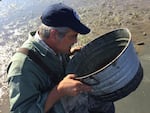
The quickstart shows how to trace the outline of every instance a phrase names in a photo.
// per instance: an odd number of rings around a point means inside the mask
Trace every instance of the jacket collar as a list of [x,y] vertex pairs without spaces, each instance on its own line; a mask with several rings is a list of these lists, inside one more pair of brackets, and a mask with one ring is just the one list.
[[29,41],[30,39],[33,43],[34,48],[43,56],[47,56],[45,55],[49,53],[55,55],[57,54],[51,49],[51,48],[46,45],[46,44],[40,37],[36,31],[32,32],[29,34]]

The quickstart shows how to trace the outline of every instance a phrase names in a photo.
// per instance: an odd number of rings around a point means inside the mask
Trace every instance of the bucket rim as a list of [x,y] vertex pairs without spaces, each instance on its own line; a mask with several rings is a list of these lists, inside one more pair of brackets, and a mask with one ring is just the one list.
[[118,28],[120,29],[116,29],[102,35],[101,37],[105,35],[110,34],[117,31],[124,30],[128,33],[129,37],[128,36],[129,39],[126,45],[122,51],[110,62],[108,64],[101,68],[96,71],[89,74],[78,77],[75,78],[78,80],[80,80],[85,79],[91,76],[95,75],[100,72],[107,68],[108,67],[121,57],[122,54],[126,51],[129,46],[130,43],[132,43],[131,40],[132,40],[131,35],[131,33],[129,29],[127,28]]

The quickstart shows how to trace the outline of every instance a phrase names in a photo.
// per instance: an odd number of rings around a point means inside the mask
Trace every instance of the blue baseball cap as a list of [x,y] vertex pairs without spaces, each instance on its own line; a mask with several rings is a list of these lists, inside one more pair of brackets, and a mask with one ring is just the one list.
[[42,14],[41,19],[43,24],[48,25],[46,26],[57,27],[68,27],[77,32],[81,34],[86,34],[90,32],[90,29],[82,23],[81,23],[78,15],[77,12],[70,7],[62,3],[57,3],[52,5],[51,5],[46,8]]

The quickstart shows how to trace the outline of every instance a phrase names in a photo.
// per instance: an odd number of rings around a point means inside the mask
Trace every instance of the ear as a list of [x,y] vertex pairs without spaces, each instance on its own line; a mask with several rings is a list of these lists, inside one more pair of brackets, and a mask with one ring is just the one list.
[[55,34],[56,36],[55,30],[51,30],[49,31],[50,33],[49,38],[45,39],[48,43],[55,42],[56,39],[54,38],[56,37]]
[[51,30],[50,31],[50,35],[51,39],[56,40],[57,38],[57,31],[53,29]]
[[47,43],[51,46],[55,45],[55,44],[57,41],[57,34],[56,30],[53,30],[53,29],[49,31],[50,33],[50,34],[49,38],[46,39]]
[[51,29],[53,30],[51,30],[52,38],[53,39],[57,42],[62,40],[58,35],[58,31],[56,30]]

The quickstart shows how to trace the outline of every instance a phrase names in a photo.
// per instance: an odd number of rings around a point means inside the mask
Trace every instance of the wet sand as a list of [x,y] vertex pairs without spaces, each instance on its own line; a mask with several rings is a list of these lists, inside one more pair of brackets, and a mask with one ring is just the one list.
[[[142,65],[144,69],[144,76],[143,80],[141,84],[137,90],[127,97],[119,101],[115,102],[116,108],[116,113],[149,113],[149,109],[150,101],[149,102],[150,96],[150,77],[149,73],[150,61],[150,8],[148,4],[150,4],[150,1],[142,0],[127,1],[122,1],[116,0],[110,2],[109,0],[103,4],[100,8],[91,8],[91,9],[94,13],[95,14],[87,13],[89,14],[86,18],[90,18],[90,22],[89,27],[90,25],[93,29],[94,28],[92,32],[91,37],[94,37],[99,36],[99,33],[105,33],[114,29],[125,27],[129,28],[131,32],[134,45]],[[118,5],[122,3],[123,2],[124,2],[124,5]],[[100,15],[98,11],[98,9],[100,11]],[[92,18],[96,16],[96,18]],[[99,20],[96,19],[100,18],[99,19]],[[117,1],[119,2],[114,2]]]
[[[94,0],[92,1],[84,0],[80,3],[82,7],[76,7],[80,2],[75,2],[73,6],[78,10],[82,20],[85,23],[92,29],[91,33],[85,36],[79,36],[79,43],[76,45],[84,45],[95,38],[103,34],[118,28],[127,28],[131,31],[133,43],[138,55],[144,69],[144,76],[143,80],[141,84],[137,90],[127,97],[121,100],[116,102],[116,113],[149,113],[150,97],[150,77],[149,73],[150,61],[150,24],[150,6],[149,8],[150,0],[129,0],[125,1],[119,0]],[[8,109],[9,105],[8,98],[7,85],[4,81],[6,80],[6,69],[8,62],[16,48],[20,46],[27,37],[26,36],[29,31],[36,28],[39,24],[39,20],[37,17],[30,20],[25,19],[21,21],[23,23],[12,22],[5,26],[5,31],[0,32],[0,48],[1,60],[0,67],[1,71],[0,80],[1,80],[0,85],[0,113],[8,113]],[[26,20],[29,24],[28,26],[24,25]],[[5,40],[7,36],[10,36],[9,39]],[[17,38],[21,36],[23,38]]]

